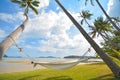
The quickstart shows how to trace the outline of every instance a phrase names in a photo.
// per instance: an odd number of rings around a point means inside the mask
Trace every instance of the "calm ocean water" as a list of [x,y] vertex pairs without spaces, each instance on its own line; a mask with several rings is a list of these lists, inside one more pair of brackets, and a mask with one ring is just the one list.
[[33,61],[34,59],[34,61],[47,62],[60,62],[71,61],[75,61],[79,59],[75,59],[69,58],[71,59],[61,58],[31,58],[33,59],[25,58],[3,58],[3,60],[1,61],[0,62],[6,61]]

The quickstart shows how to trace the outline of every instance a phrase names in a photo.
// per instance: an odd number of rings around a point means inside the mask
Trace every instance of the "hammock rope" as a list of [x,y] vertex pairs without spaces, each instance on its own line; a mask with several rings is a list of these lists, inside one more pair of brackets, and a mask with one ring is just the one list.
[[[60,70],[73,67],[74,66],[80,63],[81,62],[82,62],[86,61],[90,58],[84,59],[79,58],[77,61],[67,62],[38,62],[26,53],[23,52],[23,48],[18,46],[14,39],[10,36],[9,36],[14,42],[16,47],[19,51],[19,52],[24,54],[31,62],[31,64],[34,64],[33,68],[34,67],[37,65],[41,65],[45,67],[53,69]],[[88,50],[81,56],[85,56],[89,51],[90,53],[91,48],[92,47],[88,48]]]

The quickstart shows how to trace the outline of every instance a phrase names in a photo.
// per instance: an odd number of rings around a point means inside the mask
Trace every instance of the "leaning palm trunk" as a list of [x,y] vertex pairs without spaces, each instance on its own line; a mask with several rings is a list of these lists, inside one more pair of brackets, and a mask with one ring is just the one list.
[[22,24],[15,30],[9,35],[8,36],[7,38],[0,43],[0,59],[2,59],[2,58],[7,51],[12,45],[14,42],[15,44],[14,40],[15,42],[23,31],[25,27],[28,22],[28,18],[27,14],[25,14],[26,18],[24,22],[22,23],[24,24]]
[[58,0],[55,1],[58,3],[58,4],[63,10],[70,19],[79,30],[86,39],[91,45],[98,54],[103,60],[111,70],[115,76],[115,77],[120,78],[120,68],[108,55],[103,52],[103,51],[95,42],[85,31],[78,23],[71,15],[68,11],[67,13],[67,11],[61,4]]
[[96,0],[97,3],[105,15],[113,26],[119,31],[120,31],[120,29],[112,20],[106,12],[98,0]]

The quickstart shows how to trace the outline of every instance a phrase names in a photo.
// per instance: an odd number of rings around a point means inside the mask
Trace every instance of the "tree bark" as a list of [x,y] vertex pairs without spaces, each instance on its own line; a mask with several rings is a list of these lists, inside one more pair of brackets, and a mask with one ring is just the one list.
[[23,31],[28,22],[28,18],[27,14],[24,14],[26,17],[25,21],[15,30],[9,35],[8,36],[7,38],[0,43],[0,58],[1,60],[4,55],[12,45],[12,44],[16,43],[15,42],[21,34]]
[[79,24],[71,15],[61,4],[58,0],[55,0],[58,4],[63,10],[65,13],[70,19],[79,30],[85,38],[90,44],[98,54],[103,60],[107,65],[113,73],[115,76],[115,77],[120,78],[120,68],[108,55],[103,52],[103,51],[96,43],[85,31],[81,26],[80,24],[79,26]]
[[120,29],[112,20],[106,12],[98,0],[96,0],[97,3],[103,12],[110,22],[116,29],[116,30],[120,31]]

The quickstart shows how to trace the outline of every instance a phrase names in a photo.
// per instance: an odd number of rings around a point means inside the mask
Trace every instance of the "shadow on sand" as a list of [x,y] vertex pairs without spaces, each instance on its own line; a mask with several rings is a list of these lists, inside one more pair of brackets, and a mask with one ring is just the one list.
[[33,75],[35,76],[30,76],[19,79],[20,80],[28,80],[35,77],[40,77],[42,75]]
[[[44,79],[41,80],[73,80],[73,79],[67,76],[59,76],[55,77],[51,77]],[[28,80],[36,77],[40,77],[42,75],[36,75],[27,77],[25,77],[18,80]]]
[[52,77],[44,79],[42,80],[73,80],[73,79],[67,76],[59,76],[57,77]]
[[95,78],[89,80],[120,80],[120,79],[117,79],[110,76],[113,76],[113,74],[105,74],[107,75],[102,75]]

